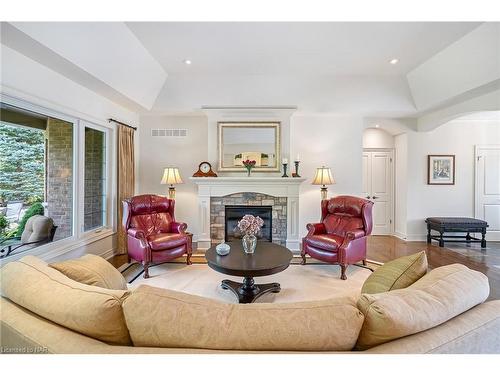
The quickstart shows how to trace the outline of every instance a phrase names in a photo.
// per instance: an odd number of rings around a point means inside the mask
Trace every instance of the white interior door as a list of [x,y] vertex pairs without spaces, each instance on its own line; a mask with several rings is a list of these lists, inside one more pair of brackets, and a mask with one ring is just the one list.
[[363,154],[363,195],[374,202],[373,213],[373,229],[372,234],[377,235],[387,235],[392,234],[392,151],[365,151]]
[[476,161],[475,212],[475,217],[487,221],[489,226],[487,230],[486,239],[490,241],[500,241],[500,145],[495,145],[491,146],[476,146]]

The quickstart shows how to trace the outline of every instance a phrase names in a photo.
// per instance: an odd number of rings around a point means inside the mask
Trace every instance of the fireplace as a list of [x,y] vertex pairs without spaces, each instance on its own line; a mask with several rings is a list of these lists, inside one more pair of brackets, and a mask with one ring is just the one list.
[[259,206],[237,205],[225,205],[225,241],[227,242],[241,239],[242,235],[240,231],[237,228],[238,221],[242,219],[243,216],[249,214],[249,215],[258,216],[264,221],[261,231],[257,235],[258,240],[272,242],[272,206]]
[[241,233],[233,233],[237,223],[245,214],[251,214],[255,216],[260,216],[266,223],[259,236],[260,240],[270,241],[282,245],[286,245],[287,233],[287,197],[275,197],[265,194],[250,192],[243,192],[226,195],[221,197],[210,197],[210,223],[211,241],[213,245],[222,241],[230,241],[241,237]]

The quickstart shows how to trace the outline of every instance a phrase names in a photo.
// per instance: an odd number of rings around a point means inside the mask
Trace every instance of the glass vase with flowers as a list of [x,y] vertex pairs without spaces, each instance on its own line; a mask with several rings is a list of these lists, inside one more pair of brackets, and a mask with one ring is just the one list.
[[244,251],[249,254],[254,253],[256,247],[257,241],[256,235],[261,229],[264,223],[263,219],[258,216],[248,215],[244,215],[242,219],[238,222],[237,226],[240,231],[244,234],[242,239],[242,243]]

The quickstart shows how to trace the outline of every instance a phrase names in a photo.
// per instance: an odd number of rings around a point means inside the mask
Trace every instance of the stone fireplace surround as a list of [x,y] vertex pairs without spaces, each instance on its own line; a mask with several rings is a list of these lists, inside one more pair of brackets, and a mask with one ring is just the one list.
[[[218,241],[220,235],[218,226],[212,226],[212,218],[215,224],[221,224],[220,229],[224,230],[224,223],[214,211],[212,215],[212,201],[217,202],[224,202],[224,198],[231,205],[241,201],[256,205],[261,198],[260,205],[270,205],[272,199],[273,215],[278,215],[278,220],[282,220],[279,231],[284,232],[284,223],[286,219],[286,233],[275,234],[280,241],[284,240],[286,247],[295,252],[299,252],[299,192],[300,184],[306,179],[302,178],[260,177],[191,177],[190,180],[198,186],[198,223],[199,233],[195,233],[198,249],[205,250],[211,246],[213,241]],[[221,203],[221,210],[225,206]],[[255,200],[249,199],[253,197],[257,198]],[[277,205],[276,210],[273,205]]]
[[212,243],[220,243],[225,237],[225,206],[271,206],[272,210],[272,242],[283,245],[286,245],[287,223],[287,197],[275,197],[260,193],[245,192],[232,194],[224,197],[211,197],[210,202],[210,230]]

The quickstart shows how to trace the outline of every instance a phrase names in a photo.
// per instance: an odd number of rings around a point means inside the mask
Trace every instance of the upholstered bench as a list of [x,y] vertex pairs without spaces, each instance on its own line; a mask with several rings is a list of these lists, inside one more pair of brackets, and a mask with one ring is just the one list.
[[[463,243],[480,242],[482,248],[486,248],[486,241],[485,236],[488,225],[486,221],[472,218],[462,217],[431,217],[424,220],[427,224],[427,243],[431,244],[431,240],[437,240],[440,247],[444,247],[444,242],[459,242]],[[445,232],[463,233],[467,233],[466,236],[444,236]],[[482,233],[482,238],[480,239],[470,236],[471,233]],[[432,235],[431,230],[439,232],[439,235]]]

